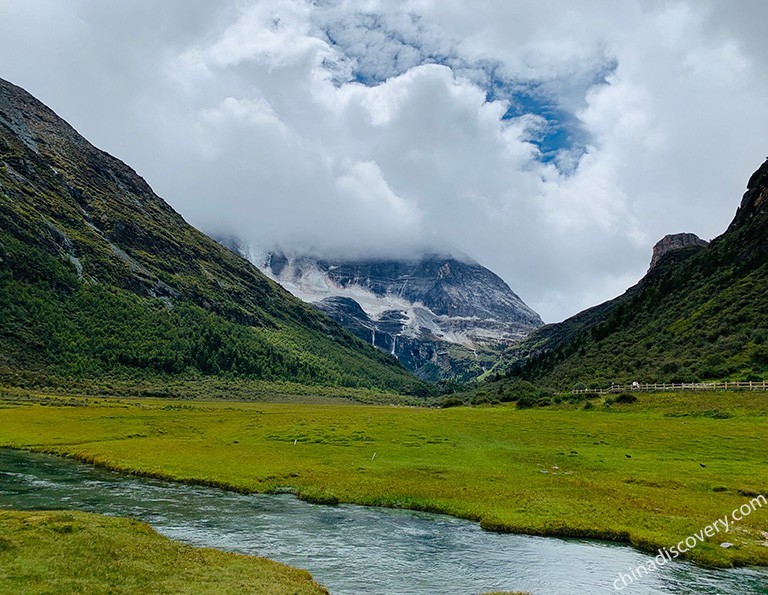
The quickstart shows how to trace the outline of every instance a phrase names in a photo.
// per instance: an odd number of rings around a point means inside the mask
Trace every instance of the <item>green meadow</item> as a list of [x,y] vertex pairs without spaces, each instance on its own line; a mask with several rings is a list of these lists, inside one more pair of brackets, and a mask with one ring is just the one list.
[[[258,403],[48,396],[19,392],[0,401],[0,446],[49,452],[132,473],[256,492],[293,491],[307,500],[330,504],[343,502],[440,512],[478,521],[487,529],[542,535],[592,537],[630,543],[646,551],[674,545],[761,494],[768,494],[768,400],[763,393],[730,393],[641,395],[636,403],[561,404],[550,408],[519,409],[510,405],[440,409],[331,403]],[[747,516],[727,533],[716,534],[687,555],[702,564],[721,566],[768,563],[768,506]],[[728,550],[719,546],[725,540],[735,545]]]
[[110,593],[182,593],[186,594],[257,593],[261,595],[321,595],[328,592],[312,581],[308,572],[261,558],[222,552],[214,549],[198,548],[176,542],[159,535],[150,526],[137,521],[76,512],[0,511],[0,592],[22,594]]

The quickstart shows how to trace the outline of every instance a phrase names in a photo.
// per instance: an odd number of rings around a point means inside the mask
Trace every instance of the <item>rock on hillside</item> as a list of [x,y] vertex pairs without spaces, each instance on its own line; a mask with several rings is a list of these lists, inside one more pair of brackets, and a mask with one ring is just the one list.
[[649,270],[653,268],[658,264],[662,257],[671,252],[694,246],[707,246],[708,242],[703,240],[693,233],[680,233],[667,235],[654,246]]

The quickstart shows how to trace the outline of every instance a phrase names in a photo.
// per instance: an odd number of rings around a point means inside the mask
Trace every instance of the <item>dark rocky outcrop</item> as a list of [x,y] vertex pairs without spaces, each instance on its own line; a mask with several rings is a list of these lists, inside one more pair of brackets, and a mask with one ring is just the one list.
[[522,301],[499,276],[474,261],[436,254],[428,254],[412,260],[380,259],[352,261],[316,261],[321,269],[327,272],[328,278],[341,287],[359,286],[368,289],[377,296],[395,295],[410,302],[422,304],[438,316],[473,318],[517,324],[521,329],[531,330],[543,324],[539,316]]
[[654,245],[651,262],[648,270],[653,269],[660,261],[664,256],[670,252],[691,247],[704,247],[708,245],[707,241],[703,240],[693,233],[680,233],[667,235]]

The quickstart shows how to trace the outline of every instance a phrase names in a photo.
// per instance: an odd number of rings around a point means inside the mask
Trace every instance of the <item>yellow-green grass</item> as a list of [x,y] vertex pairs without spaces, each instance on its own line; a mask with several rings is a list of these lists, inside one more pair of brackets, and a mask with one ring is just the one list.
[[157,534],[151,527],[138,521],[77,512],[0,511],[0,592],[21,594],[110,593],[214,593],[218,594],[253,593],[278,595],[293,594],[319,595],[328,592],[313,581],[308,572],[261,558],[222,552],[214,549],[198,548],[176,542]]
[[319,403],[339,403],[423,405],[424,398],[371,389],[365,389],[336,386],[315,386],[283,381],[269,381],[207,376],[196,378],[183,378],[171,375],[159,376],[146,380],[132,380],[108,378],[94,380],[50,378],[31,371],[11,371],[0,366],[0,400],[39,401],[47,396],[60,396],[67,395],[87,397],[108,396],[123,398],[154,398],[188,400],[220,400]]
[[[640,395],[638,403],[608,407],[519,410],[511,406],[478,408],[427,409],[375,406],[139,400],[48,398],[46,404],[12,405],[0,410],[0,445],[62,454],[119,470],[246,491],[272,491],[291,488],[306,499],[331,503],[339,501],[442,512],[479,521],[485,528],[533,534],[591,537],[628,542],[646,550],[673,546],[760,494],[768,494],[768,395],[755,393]],[[688,557],[705,564],[723,566],[747,564],[768,565],[768,508],[756,510],[728,533],[718,533],[688,553]],[[728,550],[718,546],[724,540],[736,545]]]

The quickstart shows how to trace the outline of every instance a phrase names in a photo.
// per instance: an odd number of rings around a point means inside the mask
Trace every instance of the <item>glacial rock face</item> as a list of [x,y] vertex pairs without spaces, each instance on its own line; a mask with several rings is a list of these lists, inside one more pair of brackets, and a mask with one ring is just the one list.
[[[491,365],[500,349],[522,338],[543,324],[541,318],[518,297],[501,278],[469,258],[430,254],[412,259],[328,260],[302,255],[288,255],[279,251],[260,255],[248,255],[265,273],[297,296],[313,304],[359,337],[380,349],[396,356],[404,366],[422,377],[434,380],[449,378],[467,379],[478,375]],[[247,255],[237,242],[227,241],[227,245]]]
[[679,233],[668,235],[661,239],[654,247],[649,270],[653,269],[658,263],[662,257],[670,252],[694,246],[706,247],[709,243],[692,233]]

